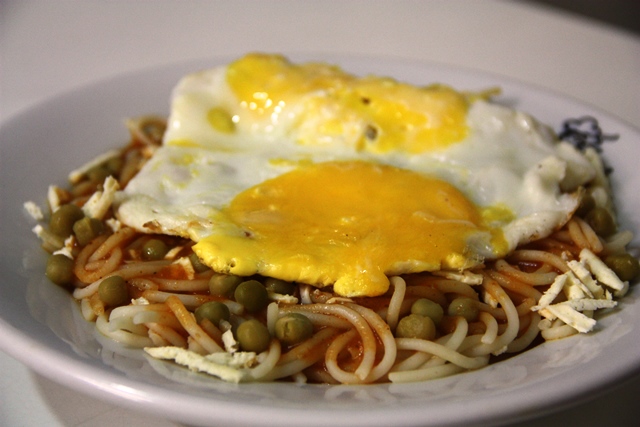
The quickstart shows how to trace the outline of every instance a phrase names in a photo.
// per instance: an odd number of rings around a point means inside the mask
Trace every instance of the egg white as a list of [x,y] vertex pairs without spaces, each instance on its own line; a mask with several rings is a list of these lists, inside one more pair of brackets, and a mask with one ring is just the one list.
[[[238,102],[225,78],[225,66],[185,76],[174,90],[170,117],[164,143],[136,176],[116,197],[117,217],[124,223],[141,231],[183,236],[198,242],[212,233],[235,233],[233,224],[220,223],[218,213],[243,191],[309,163],[357,160],[392,166],[439,178],[455,186],[480,208],[490,209],[497,207],[510,213],[508,218],[496,218],[494,225],[501,228],[510,250],[523,243],[548,235],[567,221],[579,203],[579,186],[594,178],[595,171],[587,159],[570,145],[559,141],[550,130],[525,113],[482,100],[472,102],[467,113],[468,135],[463,140],[445,147],[416,154],[397,151],[381,153],[353,149],[353,145],[342,140],[323,140],[321,144],[299,144],[302,132],[306,139],[314,123],[300,124],[298,118],[304,105],[288,105],[266,122],[254,122],[235,106]],[[240,125],[231,133],[216,131],[206,119],[208,110],[223,105]],[[495,257],[488,241],[476,246],[482,259]],[[325,109],[322,115],[335,113]]]

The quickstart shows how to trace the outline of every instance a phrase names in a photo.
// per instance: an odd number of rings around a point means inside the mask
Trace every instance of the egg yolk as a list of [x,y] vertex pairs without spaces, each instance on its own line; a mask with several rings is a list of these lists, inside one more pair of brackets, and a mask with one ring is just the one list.
[[219,224],[232,224],[197,242],[193,249],[203,261],[217,271],[247,276],[257,273],[290,281],[297,281],[318,286],[333,285],[336,293],[345,296],[374,296],[384,294],[389,288],[388,276],[401,273],[468,268],[483,261],[470,242],[479,237],[495,252],[506,251],[507,245],[499,229],[492,229],[484,225],[481,211],[453,186],[441,180],[394,167],[358,161],[311,164],[263,182],[239,194],[221,211]]
[[252,54],[244,57],[230,64],[227,69],[227,81],[246,116],[239,119],[239,123],[247,122],[247,127],[262,122],[265,129],[276,126],[285,117],[295,117],[291,128],[296,130],[297,142],[301,144],[324,144],[336,141],[348,141],[356,150],[380,153],[400,151],[414,154],[439,149],[464,139],[467,135],[466,115],[469,101],[463,94],[444,86],[417,87],[386,78],[370,76],[361,78],[346,73],[337,67],[319,63],[293,64],[280,55]]

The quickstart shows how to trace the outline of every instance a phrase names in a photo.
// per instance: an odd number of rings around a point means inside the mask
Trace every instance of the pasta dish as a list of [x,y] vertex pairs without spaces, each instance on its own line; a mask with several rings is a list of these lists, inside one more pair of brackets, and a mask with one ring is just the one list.
[[[294,64],[279,55],[249,54],[229,64],[185,76],[173,90],[169,118],[146,116],[126,121],[131,138],[126,146],[107,152],[69,174],[69,188],[50,186],[43,223],[34,228],[49,256],[45,274],[53,282],[70,290],[84,316],[105,336],[146,353],[229,382],[282,381],[355,384],[422,381],[477,369],[544,342],[594,330],[599,311],[614,309],[640,271],[638,260],[627,251],[634,234],[619,228],[607,169],[600,154],[604,136],[591,118],[569,121],[558,135],[528,114],[494,103],[495,89],[465,92],[439,84],[416,86],[387,77],[350,75],[338,67],[321,63]],[[30,202],[26,207],[39,217],[39,208]]]

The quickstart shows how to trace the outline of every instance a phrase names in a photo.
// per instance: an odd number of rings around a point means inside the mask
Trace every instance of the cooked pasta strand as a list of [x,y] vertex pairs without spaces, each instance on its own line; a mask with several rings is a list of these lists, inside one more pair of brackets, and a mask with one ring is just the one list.
[[196,322],[193,316],[186,308],[177,296],[171,296],[165,301],[180,323],[193,339],[199,343],[207,352],[212,353],[224,351],[210,336],[206,334]]

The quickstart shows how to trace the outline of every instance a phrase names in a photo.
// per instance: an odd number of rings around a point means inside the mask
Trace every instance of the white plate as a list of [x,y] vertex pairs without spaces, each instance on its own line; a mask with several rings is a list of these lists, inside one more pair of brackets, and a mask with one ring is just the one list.
[[[48,184],[65,185],[67,173],[94,156],[128,141],[122,121],[128,117],[152,113],[167,114],[170,90],[183,73],[229,61],[229,57],[215,60],[173,65],[121,76],[54,98],[6,122],[0,129],[0,347],[42,375],[78,390],[126,406],[190,424],[307,426],[393,426],[499,423],[541,415],[591,397],[640,368],[640,353],[636,350],[640,337],[640,306],[638,289],[633,289],[616,310],[600,320],[598,332],[546,344],[485,369],[435,381],[403,385],[327,386],[285,384],[226,384],[159,363],[155,367],[137,351],[124,351],[95,335],[91,325],[81,320],[75,304],[67,293],[43,279],[45,256],[31,230],[35,222],[23,211],[23,202],[31,200],[43,205]],[[339,63],[352,72],[388,75],[417,84],[443,82],[460,89],[474,90],[501,85],[504,94],[500,101],[530,113],[557,129],[566,117],[596,116],[605,132],[619,134],[619,141],[605,145],[605,157],[615,170],[613,178],[621,220],[626,228],[640,230],[640,195],[640,172],[637,166],[639,132],[602,111],[540,89],[492,75],[435,64],[403,62],[386,58],[361,58],[314,55],[292,57],[296,60],[323,60]]]

